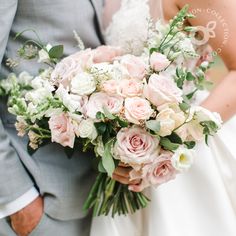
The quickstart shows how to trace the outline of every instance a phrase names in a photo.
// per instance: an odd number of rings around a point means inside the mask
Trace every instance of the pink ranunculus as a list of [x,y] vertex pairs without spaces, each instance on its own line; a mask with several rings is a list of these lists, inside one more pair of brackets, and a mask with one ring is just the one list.
[[102,92],[98,92],[91,95],[88,102],[86,107],[87,109],[87,116],[95,120],[97,112],[102,112],[104,111],[104,107],[106,107],[110,113],[115,114],[119,113],[121,110],[123,106],[123,98],[119,96],[110,96],[107,94]]
[[119,84],[117,93],[123,97],[130,97],[141,96],[143,91],[143,84],[140,82],[134,79],[122,79]]
[[162,54],[157,52],[153,52],[150,57],[150,64],[152,69],[159,72],[160,71],[161,71],[167,68],[170,64],[171,63],[166,56]]
[[171,152],[162,150],[159,156],[156,157],[153,162],[146,165],[140,170],[138,171],[133,170],[130,172],[130,176],[131,180],[140,180],[140,183],[135,185],[131,185],[130,184],[129,189],[136,192],[140,192],[144,190],[146,187],[153,186],[158,186],[171,180],[175,178],[177,173],[178,173],[174,167],[173,166],[171,160],[173,155]]
[[108,80],[102,83],[102,91],[106,92],[108,94],[113,94],[113,95],[117,93],[118,83],[118,81],[111,79],[113,80]]
[[104,46],[104,45],[99,47],[94,50],[93,51],[94,55],[93,57],[93,61],[94,63],[111,62],[117,57],[121,56],[123,53],[123,52],[120,47]]
[[70,118],[68,117],[66,113],[63,113],[59,115],[54,115],[50,117],[49,122],[49,127],[51,131],[51,138],[52,142],[56,142],[62,145],[63,146],[68,146],[72,148],[74,147],[75,136],[74,127],[72,123]]
[[182,96],[182,90],[179,89],[173,80],[165,77],[161,75],[153,74],[149,79],[148,83],[144,88],[144,94],[147,99],[153,104],[157,106],[164,105],[162,104],[174,102],[181,103],[183,99]]
[[134,97],[132,98],[126,98],[125,101],[125,116],[128,121],[135,124],[140,124],[140,121],[148,120],[152,114],[153,112],[153,110],[150,105],[149,101],[146,100],[146,99],[138,97]]
[[119,160],[128,165],[132,166],[135,170],[139,170],[142,166],[143,165],[152,162],[154,158],[158,155],[159,149],[159,142],[157,138],[153,136],[145,130],[139,127],[134,127],[130,128],[123,128],[118,132],[117,137],[117,141],[114,147],[114,154],[115,158]]
[[122,57],[121,61],[121,65],[125,68],[126,68],[129,74],[130,78],[141,80],[145,77],[146,71],[146,66],[143,60],[139,57],[138,57],[131,55],[126,55]]

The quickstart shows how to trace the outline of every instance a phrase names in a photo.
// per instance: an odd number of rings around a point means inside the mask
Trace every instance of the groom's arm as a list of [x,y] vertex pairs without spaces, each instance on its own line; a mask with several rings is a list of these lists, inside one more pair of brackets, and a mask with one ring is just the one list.
[[[0,218],[10,215],[20,210],[37,198],[38,194],[37,190],[35,189],[32,181],[21,162],[16,152],[12,146],[9,138],[3,126],[1,119],[0,120]],[[6,47],[12,23],[16,12],[17,6],[17,0],[0,0],[0,63],[1,63]]]

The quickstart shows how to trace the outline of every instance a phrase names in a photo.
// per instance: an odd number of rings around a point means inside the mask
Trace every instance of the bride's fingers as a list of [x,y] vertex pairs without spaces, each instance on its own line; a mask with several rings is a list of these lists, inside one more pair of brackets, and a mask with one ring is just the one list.
[[129,165],[122,162],[121,163],[120,161],[118,166],[127,168],[125,167],[131,167]]
[[121,176],[114,173],[113,174],[112,178],[117,181],[123,184],[128,185],[136,185],[140,183],[140,180],[130,180],[130,178],[128,177]]
[[133,169],[131,167],[127,168],[129,167],[121,167],[119,166],[115,169],[114,174],[127,178],[130,178],[129,173],[130,175],[130,171]]

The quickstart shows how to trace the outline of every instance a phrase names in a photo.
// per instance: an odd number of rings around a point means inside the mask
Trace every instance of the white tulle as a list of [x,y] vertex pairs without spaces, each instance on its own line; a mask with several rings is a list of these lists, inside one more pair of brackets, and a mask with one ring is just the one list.
[[[94,218],[91,231],[91,236],[236,236],[236,145],[235,140],[236,134],[236,116],[224,125],[222,129],[214,138],[210,139],[210,148],[203,143],[198,145],[197,150],[198,155],[195,163],[190,171],[184,174],[179,175],[176,179],[155,189],[149,189],[149,194],[152,200],[148,208],[129,216],[120,216],[113,219],[110,217],[100,217]],[[119,46],[123,47],[128,52],[133,53],[138,55],[143,49],[143,44],[146,38],[147,31],[150,14],[149,2],[145,0],[121,0],[120,8],[113,16],[112,20],[105,33],[107,44]],[[206,95],[199,93],[197,97],[198,104]],[[155,0],[159,7],[160,0]],[[161,11],[159,14],[161,19]]]

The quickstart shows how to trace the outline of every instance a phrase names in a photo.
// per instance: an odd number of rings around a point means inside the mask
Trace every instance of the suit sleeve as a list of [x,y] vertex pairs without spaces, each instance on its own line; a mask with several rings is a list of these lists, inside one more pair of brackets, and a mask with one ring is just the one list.
[[[6,131],[3,126],[2,122],[0,117],[0,206],[4,208],[4,205],[16,200],[23,195],[32,188],[34,184],[24,167],[19,157],[14,148],[11,144],[10,139]],[[17,5],[18,0],[0,0],[0,61],[1,63],[5,51],[9,35],[14,17],[16,13]]]

